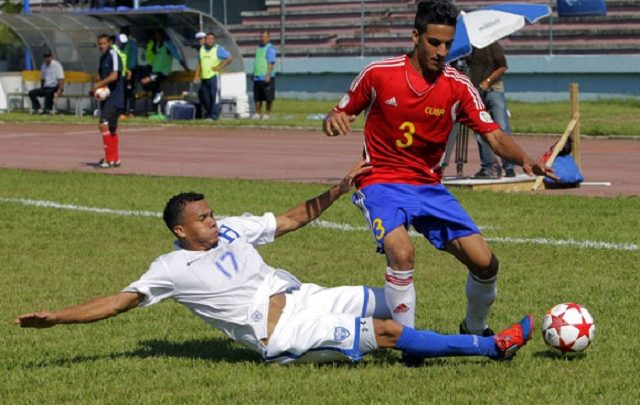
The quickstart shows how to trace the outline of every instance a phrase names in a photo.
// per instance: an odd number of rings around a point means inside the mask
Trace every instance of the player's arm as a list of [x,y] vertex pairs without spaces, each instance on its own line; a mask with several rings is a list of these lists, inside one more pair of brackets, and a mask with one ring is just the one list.
[[217,55],[219,59],[222,59],[221,63],[217,66],[213,68],[213,70],[219,72],[221,71],[233,61],[233,57],[232,56],[225,48],[221,47],[218,48],[218,53]]
[[349,115],[343,111],[339,111],[335,109],[328,113],[323,122],[323,130],[326,135],[329,136],[348,135],[351,131],[351,123],[356,119],[356,115]]
[[233,58],[234,57],[230,56],[229,57],[225,59],[217,66],[212,69],[215,71],[221,72],[219,71],[221,71],[232,62]]
[[353,185],[356,178],[361,174],[372,169],[369,165],[362,160],[343,178],[339,184],[335,185],[323,193],[298,205],[287,212],[276,217],[276,231],[275,236],[276,238],[290,232],[298,229],[317,218],[341,196],[349,191]]
[[117,81],[119,76],[119,72],[117,71],[112,71],[105,79],[97,81],[94,85],[93,89],[94,91],[98,89],[99,88],[107,86],[110,83]]
[[56,311],[43,311],[24,314],[19,316],[15,319],[14,323],[22,327],[46,328],[61,324],[87,323],[94,322],[114,316],[127,311],[137,306],[145,298],[142,294],[134,292],[122,292],[114,295],[96,298],[83,304],[69,307]]
[[482,135],[490,146],[492,150],[502,158],[521,166],[526,174],[531,175],[547,176],[557,181],[552,169],[534,160],[526,154],[518,144],[509,136],[499,129]]
[[372,88],[373,77],[367,66],[352,82],[348,92],[336,106],[328,113],[323,122],[323,132],[328,136],[348,135],[351,131],[351,124],[356,118],[356,116],[371,104]]

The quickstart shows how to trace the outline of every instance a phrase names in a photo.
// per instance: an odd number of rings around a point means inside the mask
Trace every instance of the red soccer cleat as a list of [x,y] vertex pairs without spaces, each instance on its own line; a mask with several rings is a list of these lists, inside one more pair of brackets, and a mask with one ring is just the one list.
[[499,355],[494,359],[499,360],[504,360],[512,358],[520,348],[524,346],[531,337],[534,324],[533,316],[527,314],[523,319],[509,328],[501,331],[498,334],[494,335],[495,342]]

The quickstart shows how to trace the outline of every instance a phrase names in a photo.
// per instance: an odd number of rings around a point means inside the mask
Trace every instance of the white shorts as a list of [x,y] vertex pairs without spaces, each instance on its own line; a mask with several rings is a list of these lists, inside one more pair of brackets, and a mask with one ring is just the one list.
[[389,319],[391,315],[385,303],[382,289],[357,286],[326,288],[313,284],[303,284],[300,289],[286,294],[286,303],[281,316],[270,338],[264,357],[265,361],[284,364],[292,362],[323,362],[349,359],[357,362],[363,355],[377,347],[372,319]]

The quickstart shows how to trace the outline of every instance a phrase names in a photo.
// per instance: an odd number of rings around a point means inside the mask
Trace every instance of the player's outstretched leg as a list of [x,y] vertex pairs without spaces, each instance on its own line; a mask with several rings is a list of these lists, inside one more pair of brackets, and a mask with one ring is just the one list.
[[374,321],[377,343],[380,348],[395,348],[411,356],[420,358],[462,356],[482,356],[497,360],[512,358],[519,349],[531,338],[533,326],[533,318],[527,314],[522,320],[494,336],[486,337],[474,335],[444,335],[426,330],[419,330],[408,327],[404,327],[393,321]]

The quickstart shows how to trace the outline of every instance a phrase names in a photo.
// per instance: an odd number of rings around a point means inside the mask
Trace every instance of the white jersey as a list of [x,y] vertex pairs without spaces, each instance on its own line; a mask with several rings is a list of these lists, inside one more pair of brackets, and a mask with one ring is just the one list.
[[267,318],[270,296],[282,292],[299,288],[301,283],[288,272],[268,266],[254,247],[274,241],[277,221],[271,212],[259,217],[255,216],[229,217],[218,221],[219,231],[219,242],[216,247],[207,251],[190,251],[182,249],[160,256],[151,264],[149,270],[137,281],[130,285],[122,291],[142,293],[145,297],[139,306],[149,306],[171,297],[186,306],[198,316],[233,339],[243,343],[264,355],[266,349],[260,340],[267,337]]

